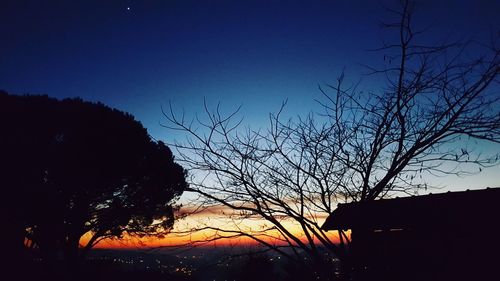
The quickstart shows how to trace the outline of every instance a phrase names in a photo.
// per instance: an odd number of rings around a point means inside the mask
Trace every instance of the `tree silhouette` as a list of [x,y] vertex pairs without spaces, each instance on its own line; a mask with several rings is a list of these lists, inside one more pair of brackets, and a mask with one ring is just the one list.
[[[57,254],[62,254],[64,258],[73,259],[77,257],[80,246],[87,250],[91,248],[104,238],[121,237],[125,234],[133,236],[164,235],[173,227],[175,202],[187,186],[184,169],[175,162],[171,151],[164,143],[153,141],[143,126],[129,114],[108,107],[100,103],[85,102],[79,99],[66,99],[61,101],[43,96],[14,96],[0,92],[0,127],[2,131],[1,142],[4,204],[4,214],[8,214],[13,231],[8,236],[12,254],[20,251],[23,244],[39,248],[48,259],[55,259]],[[86,233],[91,233],[91,239],[84,245],[80,245],[80,239]]]
[[[306,255],[312,271],[321,272],[321,264],[326,263],[328,268],[333,268],[326,257],[336,256],[342,260],[344,269],[349,268],[345,245],[350,239],[342,230],[338,234],[340,244],[321,228],[324,218],[334,210],[338,203],[373,200],[397,194],[413,194],[428,187],[427,176],[435,174],[469,174],[498,163],[498,154],[483,154],[472,149],[473,142],[500,143],[500,121],[498,88],[498,75],[500,71],[500,49],[493,44],[489,46],[459,43],[430,45],[422,43],[426,38],[412,27],[412,3],[404,0],[401,9],[396,12],[398,21],[384,25],[396,31],[397,40],[384,44],[378,51],[386,58],[382,67],[370,68],[373,75],[378,75],[385,84],[369,93],[360,92],[356,86],[345,87],[344,75],[340,76],[336,84],[320,88],[324,98],[320,102],[322,111],[296,120],[283,120],[280,112],[271,116],[268,130],[241,130],[236,114],[224,115],[218,108],[213,111],[205,107],[206,117],[198,117],[192,122],[170,110],[164,114],[169,120],[167,127],[183,131],[190,136],[189,141],[172,143],[179,150],[180,161],[194,175],[190,190],[206,198],[205,205],[222,205],[234,211],[230,213],[236,220],[258,218],[267,222],[258,229],[246,230],[236,225],[232,228],[209,226],[204,227],[217,231],[213,239],[228,237],[248,237],[302,264]],[[333,273],[326,270],[322,278],[333,278]],[[480,55],[471,59],[468,52]]]

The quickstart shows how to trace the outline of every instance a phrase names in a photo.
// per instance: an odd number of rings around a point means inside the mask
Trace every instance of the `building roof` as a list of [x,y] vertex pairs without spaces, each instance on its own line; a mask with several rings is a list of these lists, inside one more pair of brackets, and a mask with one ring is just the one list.
[[438,228],[451,230],[466,227],[498,227],[496,221],[500,213],[500,188],[488,188],[480,190],[470,190],[459,192],[454,192],[388,199],[384,199],[366,202],[357,202],[341,204],[333,211],[322,226],[324,230],[342,230],[359,228],[368,229],[400,229],[424,227],[428,229]]

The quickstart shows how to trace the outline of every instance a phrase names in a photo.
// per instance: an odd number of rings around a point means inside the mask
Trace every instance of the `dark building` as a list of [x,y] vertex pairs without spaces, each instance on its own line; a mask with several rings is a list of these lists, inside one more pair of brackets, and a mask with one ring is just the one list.
[[322,228],[328,230],[351,230],[351,242],[349,246],[349,259],[347,263],[352,272],[354,280],[500,280],[500,188],[489,188],[481,190],[454,192],[390,199],[385,199],[368,202],[357,202],[339,205],[326,220]]

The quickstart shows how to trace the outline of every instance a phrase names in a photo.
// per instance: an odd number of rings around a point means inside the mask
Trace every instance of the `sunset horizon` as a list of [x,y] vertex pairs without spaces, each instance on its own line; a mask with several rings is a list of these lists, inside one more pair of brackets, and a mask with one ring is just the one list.
[[437,1],[425,0],[218,0],[214,1],[192,0],[74,0],[70,1],[8,0],[0,2],[0,111],[0,188],[2,192],[2,212],[5,216],[3,279],[70,281],[88,280],[251,281],[347,281],[493,280],[498,274],[495,256],[500,252],[500,226],[495,223],[500,207],[500,2],[456,0]]

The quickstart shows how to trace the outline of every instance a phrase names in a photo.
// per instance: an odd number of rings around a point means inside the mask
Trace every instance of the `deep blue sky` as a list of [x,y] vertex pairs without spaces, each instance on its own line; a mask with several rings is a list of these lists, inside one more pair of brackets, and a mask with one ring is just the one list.
[[[221,101],[225,109],[243,105],[242,113],[250,125],[263,126],[269,112],[276,110],[285,98],[290,102],[286,112],[292,115],[316,109],[314,99],[320,97],[317,85],[332,82],[345,67],[349,80],[358,81],[363,70],[359,63],[376,65],[381,62],[381,55],[366,50],[380,46],[382,39],[391,40],[388,32],[380,28],[379,21],[394,19],[383,6],[397,7],[398,1],[240,1],[191,1],[187,0],[143,1],[43,1],[1,0],[0,5],[0,88],[15,94],[45,94],[59,98],[79,96],[87,100],[98,101],[131,113],[146,126],[154,138],[171,140],[173,134],[157,124],[163,120],[160,108],[171,101],[177,109],[183,108],[190,114],[201,113],[204,96],[212,104]],[[415,16],[418,24],[431,24],[429,39],[484,37],[488,30],[500,30],[500,1],[426,1],[418,1]],[[368,86],[377,86],[375,81]]]

